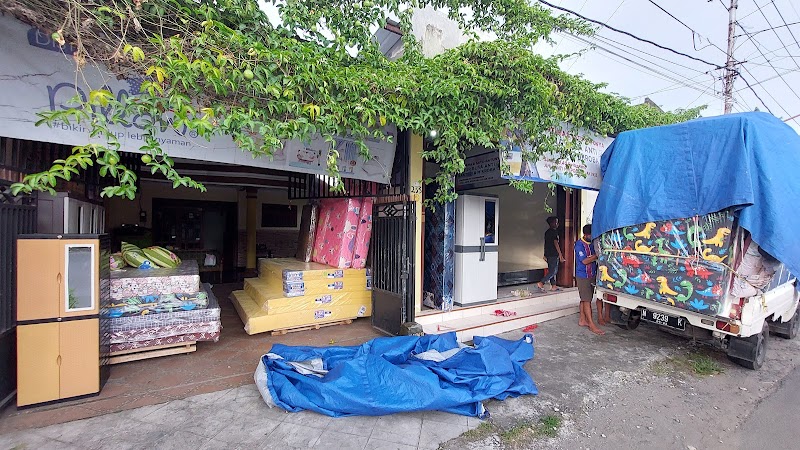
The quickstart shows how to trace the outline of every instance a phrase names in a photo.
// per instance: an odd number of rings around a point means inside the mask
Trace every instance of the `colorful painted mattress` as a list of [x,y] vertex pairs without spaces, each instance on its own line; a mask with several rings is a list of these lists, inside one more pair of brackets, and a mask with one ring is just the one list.
[[365,268],[367,264],[368,255],[372,229],[372,219],[373,199],[369,197],[364,199],[359,215],[359,222],[355,238],[352,268],[357,269]]
[[204,323],[220,321],[220,307],[208,284],[204,284],[202,288],[208,295],[208,307],[201,309],[196,309],[187,311],[181,310],[172,312],[156,313],[142,315],[108,318],[111,333],[160,327],[164,327],[196,323]]
[[316,325],[369,316],[371,312],[371,304],[362,305],[354,304],[342,306],[330,306],[326,305],[315,309],[308,309],[294,312],[279,314],[270,314],[266,311],[244,291],[234,291],[231,295],[231,299],[244,325],[244,330],[250,335],[277,330]]
[[726,301],[730,274],[727,264],[733,264],[731,253],[734,230],[734,217],[730,212],[725,211],[692,218],[651,222],[642,225],[613,230],[602,235],[600,239],[601,252],[599,258],[597,285],[611,290],[687,310],[709,315],[726,314],[729,306]]
[[371,291],[364,290],[349,292],[339,292],[293,297],[286,297],[281,289],[264,284],[260,279],[246,279],[244,283],[244,291],[265,311],[270,314],[280,314],[332,306],[347,306],[351,305],[366,306],[371,304],[372,298]]
[[355,243],[362,203],[360,199],[344,199],[326,199],[321,202],[319,222],[316,230],[315,243],[312,255],[312,261],[340,268],[352,268]]
[[110,349],[111,353],[116,352],[139,349],[145,349],[158,346],[203,341],[217,342],[220,336],[220,332],[213,332],[211,333],[193,333],[150,340],[115,344],[111,344]]
[[113,300],[109,306],[103,309],[103,315],[107,317],[118,317],[180,311],[188,311],[196,309],[202,309],[208,307],[208,293],[202,291],[192,294],[174,294],[154,295],[130,297],[122,301],[117,300]]
[[111,272],[111,299],[115,303],[134,297],[171,294],[191,294],[199,292],[200,286],[199,270],[196,260],[185,260],[177,268],[143,269],[128,268]]
[[220,321],[209,322],[189,323],[140,329],[136,330],[120,331],[110,333],[110,342],[113,344],[132,342],[146,341],[187,334],[200,333],[218,333],[221,329],[221,325]]

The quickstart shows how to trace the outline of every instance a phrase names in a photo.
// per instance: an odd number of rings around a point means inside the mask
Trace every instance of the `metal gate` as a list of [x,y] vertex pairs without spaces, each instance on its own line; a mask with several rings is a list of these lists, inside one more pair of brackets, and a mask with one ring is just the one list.
[[414,321],[414,243],[415,203],[404,199],[399,201],[387,202],[376,202],[373,207],[373,224],[371,248],[371,261],[373,285],[372,304],[372,322],[374,327],[383,332],[392,335],[398,335],[404,322]]
[[0,408],[10,401],[16,389],[16,252],[16,237],[20,234],[36,233],[37,218],[35,206],[18,204],[0,203]]

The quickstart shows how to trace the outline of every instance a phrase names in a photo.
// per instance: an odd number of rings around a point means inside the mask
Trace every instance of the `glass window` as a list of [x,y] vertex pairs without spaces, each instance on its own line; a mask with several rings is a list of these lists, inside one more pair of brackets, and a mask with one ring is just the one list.
[[65,296],[65,310],[70,311],[89,310],[94,309],[95,302],[94,263],[94,246],[90,245],[66,245],[66,262],[65,267],[66,273]]
[[485,203],[485,243],[496,243],[496,202],[488,199]]

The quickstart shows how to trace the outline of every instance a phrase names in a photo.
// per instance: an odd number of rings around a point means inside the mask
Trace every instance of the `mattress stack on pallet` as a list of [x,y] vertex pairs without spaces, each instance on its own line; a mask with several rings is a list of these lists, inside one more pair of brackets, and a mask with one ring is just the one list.
[[259,278],[245,279],[244,290],[232,292],[231,299],[245,326],[245,331],[249,334],[268,332],[278,334],[301,329],[312,329],[340,323],[350,323],[354,318],[371,316],[371,277],[368,269],[341,269],[312,262],[307,263],[294,259],[260,259],[259,264]]
[[177,268],[143,269],[128,268],[111,272],[111,305],[103,310],[103,315],[111,319],[111,364],[171,354],[194,352],[196,341],[218,341],[221,327],[219,306],[208,284],[201,286],[197,261],[191,260],[182,262]]

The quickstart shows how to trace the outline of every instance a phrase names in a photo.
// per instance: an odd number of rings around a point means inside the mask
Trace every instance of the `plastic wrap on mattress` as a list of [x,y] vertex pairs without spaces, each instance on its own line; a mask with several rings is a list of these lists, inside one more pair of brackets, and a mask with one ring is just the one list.
[[208,307],[208,293],[202,291],[191,294],[172,294],[139,296],[131,297],[124,300],[112,300],[112,303],[103,309],[102,314],[108,317],[118,317],[138,315],[179,311],[187,311],[197,309],[202,309]]
[[158,346],[203,341],[217,342],[220,336],[220,332],[214,332],[212,333],[194,333],[155,339],[145,341],[131,342],[115,344],[111,344],[110,349],[111,353],[116,352],[139,349],[145,349]]
[[687,310],[709,315],[727,314],[729,307],[726,302],[730,272],[726,265],[731,263],[732,240],[734,217],[729,211],[723,211],[692,218],[652,222],[610,231],[601,235],[597,285],[611,290]]
[[196,260],[184,260],[178,268],[140,269],[129,268],[111,272],[111,297],[116,303],[132,297],[171,294],[193,294],[198,292],[200,287],[199,269]]
[[352,267],[356,233],[358,227],[360,210],[362,202],[360,199],[326,199],[321,202],[320,211],[320,227],[318,227],[312,259],[315,262],[326,264],[338,268],[348,268]]
[[300,261],[289,259],[263,259],[259,261],[260,275],[258,279],[250,279],[251,282],[269,286],[271,288],[282,287],[285,296],[291,297],[342,292],[352,292],[364,290],[371,290],[372,284],[371,273],[369,269],[339,269],[317,263],[304,263]]
[[221,329],[221,325],[220,321],[215,321],[211,322],[187,323],[132,330],[111,332],[110,337],[111,344],[115,344],[146,341],[188,334],[205,333],[219,333]]
[[303,205],[300,228],[298,247],[296,254],[296,259],[306,262],[311,261],[312,253],[314,248],[314,244],[318,219],[319,209],[317,204]]
[[372,219],[373,199],[367,196],[363,201],[359,216],[359,222],[355,238],[352,268],[358,269],[365,268],[367,264],[368,255],[372,229]]
[[316,325],[367,316],[371,315],[371,302],[363,305],[354,304],[342,306],[322,306],[318,308],[280,314],[270,314],[266,311],[244,291],[234,291],[231,295],[231,299],[244,325],[245,330],[249,335],[276,330]]
[[258,279],[246,279],[244,283],[244,291],[269,314],[279,314],[311,309],[317,309],[328,306],[365,305],[371,304],[371,291],[364,290],[349,292],[339,292],[291,297],[286,297],[282,289],[271,286]]
[[159,313],[111,318],[109,318],[110,328],[110,332],[116,332],[184,324],[220,321],[220,307],[208,284],[204,284],[202,290],[208,294],[208,307],[203,309],[196,309],[188,311],[183,310],[165,313]]

